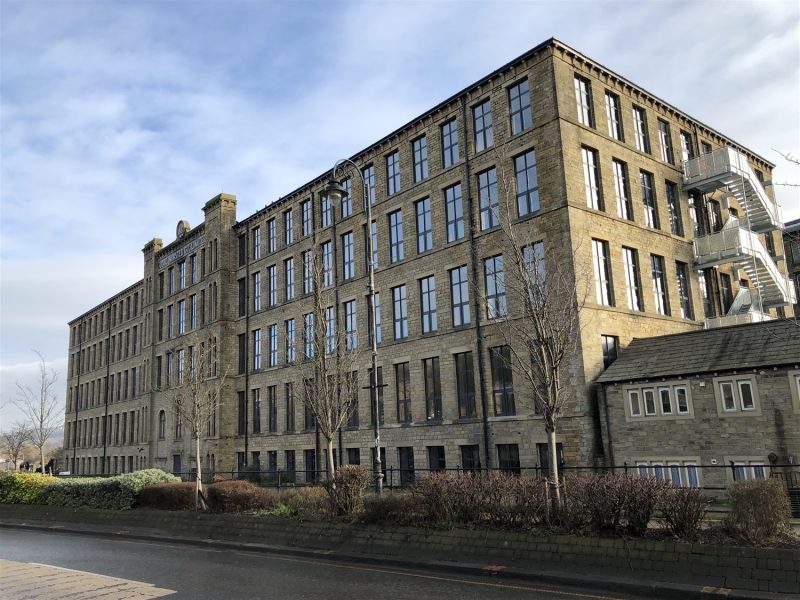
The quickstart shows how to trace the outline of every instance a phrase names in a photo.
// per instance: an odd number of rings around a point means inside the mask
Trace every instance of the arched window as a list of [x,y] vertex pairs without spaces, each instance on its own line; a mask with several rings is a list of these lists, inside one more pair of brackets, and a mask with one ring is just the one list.
[[165,411],[161,410],[159,414],[159,439],[165,439],[166,429],[166,418]]

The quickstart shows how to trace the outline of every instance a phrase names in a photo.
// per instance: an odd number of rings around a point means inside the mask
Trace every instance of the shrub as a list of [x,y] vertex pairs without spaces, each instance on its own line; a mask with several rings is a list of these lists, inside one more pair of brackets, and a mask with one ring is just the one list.
[[239,480],[221,482],[210,485],[205,488],[210,510],[219,513],[238,513],[257,510],[273,510],[279,502],[279,496],[270,490],[259,487],[248,481]]
[[380,495],[366,495],[363,500],[363,510],[360,516],[360,521],[367,524],[386,525],[416,525],[427,520],[426,508],[422,496],[417,493],[385,493]]
[[696,538],[702,522],[705,517],[711,502],[702,492],[699,488],[684,488],[666,485],[661,494],[656,507],[660,512],[657,520],[669,533],[683,539],[692,540]]
[[557,525],[569,531],[575,532],[582,530],[588,526],[590,518],[588,490],[591,477],[579,475],[567,475],[562,479],[561,496],[562,504],[551,513],[550,522]]
[[337,515],[351,515],[361,510],[363,506],[363,493],[371,479],[371,473],[365,468],[358,465],[346,465],[336,470],[333,477],[323,481],[322,485],[329,495],[332,512]]
[[637,475],[633,476],[624,476],[623,510],[626,523],[626,532],[633,536],[642,536],[646,531],[655,511],[657,504],[669,486],[664,479],[653,477],[643,477]]
[[175,482],[171,483],[161,483],[152,485],[142,489],[136,502],[136,507],[163,510],[193,510],[195,507],[195,496],[196,484],[193,482]]
[[58,480],[54,478],[34,473],[10,473],[0,477],[0,503],[13,504],[47,504],[48,496],[45,490],[47,486]]
[[132,473],[106,478],[81,478],[61,479],[47,490],[49,504],[59,506],[100,508],[107,509],[126,510],[132,507],[142,489],[158,483],[177,482],[181,479],[158,469],[149,469]]
[[728,488],[730,500],[730,512],[726,523],[729,530],[742,536],[754,543],[761,543],[785,531],[786,523],[791,514],[788,498],[782,482],[776,479],[753,479],[734,482]]
[[585,491],[586,507],[591,528],[596,532],[600,534],[618,532],[625,502],[626,476],[607,474],[603,475],[592,475],[587,478],[587,486]]
[[290,515],[298,518],[302,520],[319,520],[329,515],[330,511],[330,501],[328,496],[323,489],[314,487],[304,487],[287,492],[285,503]]

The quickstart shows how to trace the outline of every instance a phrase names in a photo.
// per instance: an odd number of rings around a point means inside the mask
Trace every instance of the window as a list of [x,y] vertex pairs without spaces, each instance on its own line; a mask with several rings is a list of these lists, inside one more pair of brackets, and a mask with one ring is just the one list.
[[468,445],[460,446],[461,460],[461,467],[466,471],[471,471],[473,472],[481,468],[481,465],[479,453],[479,445]]
[[400,482],[400,487],[406,487],[410,485],[414,482],[414,458],[413,447],[398,447],[399,470]]
[[313,383],[313,379],[304,379],[304,389],[306,400],[304,404],[304,429],[314,429],[316,426],[316,419],[309,397],[310,390],[312,389]]
[[661,157],[664,162],[671,164],[674,162],[672,145],[669,124],[664,121],[659,119],[658,121],[660,148],[661,146]]
[[286,339],[285,343],[286,359],[286,363],[289,364],[293,363],[295,359],[295,324],[294,319],[285,320],[285,329]]
[[602,344],[604,368],[606,369],[618,358],[618,338],[615,336],[610,336],[602,335],[601,338]]
[[255,434],[261,433],[261,416],[260,393],[260,389],[253,389],[252,392],[252,432]]
[[431,216],[430,199],[426,198],[416,203],[417,230],[418,252],[420,254],[432,249],[432,229]]
[[302,235],[307,236],[311,234],[313,227],[313,213],[310,199],[301,203],[302,225]]
[[254,260],[261,258],[261,231],[260,227],[253,228],[253,256]]
[[285,390],[286,412],[286,431],[295,431],[295,399],[293,391],[293,383],[289,382],[284,385]]
[[720,294],[723,306],[723,312],[727,313],[730,309],[733,302],[732,288],[732,284],[730,275],[723,273],[719,273]]
[[627,303],[630,310],[643,311],[639,263],[637,250],[623,246],[623,260],[625,275]]
[[[540,207],[539,198],[537,175],[535,152],[532,150],[523,155],[515,158],[515,172],[517,183],[517,197],[518,215],[523,216],[538,211]],[[496,181],[495,183],[495,196],[496,194]],[[494,175],[494,169],[490,172]]]
[[647,419],[694,417],[688,385],[684,382],[663,382],[657,387],[623,386],[623,396],[627,399],[626,418],[635,419]]
[[717,232],[721,230],[723,226],[722,215],[719,202],[710,199],[707,204],[710,228],[712,232]]
[[418,182],[428,177],[428,167],[427,144],[426,137],[424,136],[412,142],[414,161],[414,181]]
[[374,269],[378,269],[378,249],[377,226],[377,222],[372,220],[371,227],[371,240],[369,239],[366,225],[364,225],[364,236],[365,244],[364,242],[365,260],[365,271],[369,272],[369,260],[370,244],[372,249],[372,261]]
[[322,257],[322,277],[324,287],[329,287],[333,285],[333,257],[332,244],[329,240],[321,245]]
[[487,100],[473,109],[475,144],[475,151],[479,152],[493,145],[493,131],[491,107],[491,102]]
[[484,260],[484,269],[486,293],[487,313],[487,318],[492,319],[498,318],[506,315],[506,303],[503,264],[503,255],[499,255]]
[[342,185],[346,192],[346,195],[343,196],[341,200],[341,211],[342,219],[349,217],[352,213],[352,198],[351,181],[349,178],[342,181]]
[[[181,334],[185,333],[185,328],[186,304],[185,300],[181,300],[178,304],[179,313],[178,328],[178,333]],[[125,353],[127,358],[128,352],[128,344],[126,343],[126,349]],[[126,342],[128,338],[129,330],[126,330]]]
[[645,224],[649,228],[660,229],[660,225],[655,200],[655,195],[653,183],[653,175],[644,171],[640,171],[640,178],[641,190],[644,207]]
[[746,378],[715,378],[715,392],[717,396],[718,410],[721,417],[728,413],[760,413],[760,407],[757,407],[757,402],[755,390],[755,383],[753,378],[750,377]]
[[501,346],[490,348],[490,358],[492,373],[493,399],[495,415],[500,416],[504,416],[515,415],[515,405],[511,365],[510,346]]
[[[378,386],[377,391],[378,407],[380,418],[380,425],[384,424],[384,399],[383,374],[382,367],[377,367],[377,384]],[[375,410],[374,403],[371,399],[370,403],[371,425],[375,426]],[[370,385],[372,385],[371,374],[371,369],[369,370],[370,376]]]
[[310,294],[313,290],[313,278],[312,261],[313,259],[311,250],[302,253],[303,269],[303,294]]
[[277,266],[273,265],[267,268],[268,298],[268,306],[275,306],[277,303],[277,282],[276,267]]
[[618,96],[607,91],[605,94],[605,99],[609,136],[620,141],[624,141],[623,131],[620,107],[620,101]]
[[473,357],[471,352],[460,353],[455,355],[457,392],[459,419],[468,419],[477,418],[477,410],[475,396]]
[[166,418],[165,411],[161,410],[159,414],[158,429],[158,439],[165,439],[166,427]]
[[645,153],[650,153],[650,149],[646,116],[644,109],[637,107],[633,107],[633,112],[634,132],[637,151],[638,150]]
[[587,206],[596,210],[604,210],[600,185],[599,160],[597,151],[586,147],[581,147],[585,185]]
[[608,306],[614,306],[613,288],[612,286],[609,247],[608,242],[596,239],[592,239],[592,245],[593,265],[596,293],[596,300],[598,304]]
[[392,289],[393,303],[394,339],[408,338],[407,300],[406,295],[406,286],[402,285]]
[[498,465],[501,471],[502,472],[507,475],[520,475],[521,471],[520,467],[519,450],[517,444],[497,444],[498,458]]
[[391,262],[394,263],[403,259],[404,258],[403,239],[402,211],[398,210],[389,215],[390,231],[390,248]]
[[684,236],[680,207],[678,200],[678,195],[677,186],[673,183],[669,182],[665,182],[665,188],[668,206],[671,230],[672,234],[680,237]]
[[257,370],[261,368],[261,331],[262,330],[258,329],[253,331],[253,369]]
[[628,183],[627,166],[624,162],[614,159],[612,162],[614,176],[618,215],[621,218],[633,221],[633,213],[631,201],[630,189]]
[[247,262],[247,251],[246,236],[241,234],[238,238],[238,266],[240,267],[244,266]]
[[375,181],[374,166],[370,166],[365,168],[362,172],[364,180],[369,190],[369,199],[371,204],[375,204]]
[[277,366],[278,362],[278,334],[277,325],[271,325],[269,328],[269,366],[273,367]]
[[374,295],[375,315],[376,343],[380,344],[382,340],[381,325],[380,295],[377,291]]
[[689,278],[689,268],[687,264],[682,262],[676,261],[676,268],[678,291],[681,309],[681,318],[688,319],[694,319],[694,315],[692,305]]
[[[190,327],[193,331],[197,326],[197,296],[193,294],[190,298]],[[136,326],[133,329],[133,353],[136,354],[136,343],[137,345]]]
[[527,79],[509,88],[508,92],[509,96],[510,117],[511,125],[511,133],[514,135],[532,126],[532,118],[529,94],[529,85]]
[[326,353],[331,354],[335,348],[336,341],[335,334],[335,320],[336,320],[334,307],[328,307],[325,312],[326,326]]
[[308,314],[304,315],[304,349],[306,357],[311,358],[314,356],[314,316],[313,312]]
[[159,299],[163,299],[164,297],[164,272],[160,272],[158,278],[159,276]]
[[412,421],[410,391],[410,381],[409,362],[395,364],[395,371],[398,423],[408,423]]
[[701,154],[707,154],[712,152],[712,148],[710,144],[706,142],[701,142]]
[[423,368],[425,380],[426,415],[427,421],[433,421],[442,420],[442,402],[441,385],[440,366],[439,357],[423,360]]
[[285,450],[285,470],[289,473],[291,478],[293,479],[296,471],[296,455],[295,450]]
[[692,138],[690,133],[681,130],[680,135],[682,155],[682,160],[685,161],[690,160],[694,158],[694,148]]
[[346,339],[345,343],[348,350],[353,349],[357,347],[357,331],[356,308],[356,304],[355,300],[344,302],[345,318],[345,329]]
[[395,151],[386,157],[387,187],[387,195],[391,195],[400,191],[400,177],[399,156],[399,152]]
[[253,276],[253,292],[254,290],[253,301],[254,304],[253,309],[255,313],[261,310],[261,274],[256,272]]
[[651,267],[655,305],[657,314],[662,315],[670,315],[670,311],[667,294],[665,274],[664,258],[656,255],[651,255]]
[[[190,258],[191,278],[190,283],[194,284],[198,282],[197,273],[197,255],[193,254]],[[134,294],[134,316],[137,316],[138,310],[138,294]]]
[[268,230],[268,249],[270,253],[275,252],[276,250],[276,224],[275,219],[271,219],[267,224]]
[[327,227],[331,225],[333,216],[331,204],[329,198],[323,197],[321,201],[321,227]]
[[284,261],[285,295],[287,301],[294,299],[294,262],[292,257]]
[[[240,334],[237,336],[238,344],[238,369],[237,374],[244,374],[246,369],[246,364],[245,360],[246,352],[246,334]],[[172,355],[168,355],[168,359],[169,357]]]
[[246,432],[246,422],[247,418],[246,411],[246,391],[238,391],[238,414],[237,425],[238,423],[237,431],[238,435],[244,435]]
[[286,246],[293,243],[293,213],[291,209],[284,213],[284,241]]
[[442,138],[443,160],[443,167],[446,168],[451,166],[459,161],[458,133],[457,130],[457,122],[455,119],[442,126],[441,130]]
[[[186,261],[181,261],[178,266],[179,268],[179,289],[185,289],[187,284],[186,275]],[[130,298],[127,299],[127,319],[131,318],[130,317]]]
[[355,274],[354,269],[354,250],[353,233],[351,232],[342,236],[343,256],[343,278],[346,280],[353,278]]
[[422,321],[422,333],[425,334],[437,331],[437,314],[435,288],[435,276],[430,276],[420,280],[421,313]]
[[[173,294],[175,291],[175,278],[174,267],[170,267],[168,271],[169,277],[169,295]],[[120,312],[120,322],[122,322],[122,316]]]
[[445,450],[444,446],[428,446],[428,453],[429,471],[443,471],[446,469],[445,456]]
[[499,225],[499,205],[497,188],[496,172],[494,168],[478,175],[478,181],[480,204],[480,210],[481,230],[488,229]]
[[710,281],[713,281],[713,273],[708,272],[711,270],[702,270],[698,272],[698,280],[702,299],[705,318],[713,318],[716,314],[714,304],[711,293]]
[[594,117],[592,103],[591,85],[587,79],[576,75],[574,79],[574,84],[577,107],[578,120],[580,124],[590,127],[595,127]]
[[464,227],[463,206],[462,202],[461,187],[460,183],[445,189],[446,210],[447,224],[447,241],[452,242],[463,238],[465,234]]

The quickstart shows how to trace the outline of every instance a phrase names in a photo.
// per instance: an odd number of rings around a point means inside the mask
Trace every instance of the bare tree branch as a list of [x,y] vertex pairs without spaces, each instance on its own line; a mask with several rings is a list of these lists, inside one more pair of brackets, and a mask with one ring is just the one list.
[[7,431],[3,431],[0,435],[2,439],[2,445],[4,452],[8,454],[14,464],[14,470],[18,468],[17,464],[20,456],[25,446],[29,444],[31,440],[32,434],[30,427],[26,424],[17,422]]

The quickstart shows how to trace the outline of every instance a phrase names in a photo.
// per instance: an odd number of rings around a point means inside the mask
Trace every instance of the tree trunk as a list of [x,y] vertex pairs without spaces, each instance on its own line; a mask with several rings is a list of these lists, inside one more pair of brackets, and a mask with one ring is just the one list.
[[200,445],[199,434],[195,439],[196,468],[196,482],[195,505],[195,510],[198,510],[199,503],[202,502],[200,495],[202,491],[202,484],[201,482],[202,472],[200,450]]
[[39,448],[40,452],[41,470],[43,477],[45,474],[45,464],[44,459],[43,446]]
[[550,479],[552,486],[552,493],[551,497],[554,508],[560,506],[560,495],[557,451],[555,428],[546,428],[548,447],[549,463]]
[[333,439],[326,439],[327,450],[327,454],[329,467],[328,475],[331,480],[334,477],[335,471],[333,452]]

